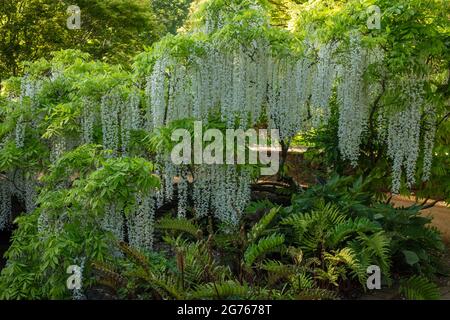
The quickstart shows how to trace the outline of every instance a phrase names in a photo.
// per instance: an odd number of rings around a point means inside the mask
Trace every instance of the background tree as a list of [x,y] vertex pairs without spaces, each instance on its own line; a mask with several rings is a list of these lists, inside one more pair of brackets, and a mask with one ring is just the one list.
[[165,29],[159,24],[150,4],[147,0],[81,0],[76,2],[81,10],[81,30],[68,30],[67,25],[67,7],[73,4],[72,1],[36,0],[5,0],[0,2],[0,80],[12,75],[18,75],[22,70],[21,61],[33,61],[42,57],[48,58],[51,52],[63,49],[79,49],[89,53],[97,59],[114,63],[123,63],[128,62],[129,58],[145,46],[149,46],[163,34]]
[[151,0],[151,5],[155,13],[158,18],[158,22],[163,25],[166,32],[170,33],[175,34],[178,28],[180,28],[183,24],[188,15],[192,0],[174,0],[170,1],[162,0]]

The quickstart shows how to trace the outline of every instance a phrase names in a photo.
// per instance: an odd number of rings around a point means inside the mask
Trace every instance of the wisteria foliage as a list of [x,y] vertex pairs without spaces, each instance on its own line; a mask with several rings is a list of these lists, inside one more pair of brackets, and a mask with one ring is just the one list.
[[[111,157],[126,157],[132,153],[130,142],[134,130],[154,131],[176,120],[191,118],[208,122],[210,116],[217,115],[231,128],[252,128],[265,121],[270,128],[279,130],[281,140],[287,144],[299,131],[326,125],[331,113],[331,102],[335,96],[339,112],[339,147],[342,158],[357,166],[360,155],[360,146],[367,131],[371,106],[380,87],[369,82],[366,76],[371,63],[382,67],[383,59],[379,49],[367,48],[362,44],[357,34],[352,35],[348,43],[336,42],[325,44],[317,41],[305,40],[300,51],[279,49],[274,43],[290,42],[282,35],[277,39],[267,20],[262,18],[261,7],[256,5],[250,7],[254,14],[242,24],[248,32],[239,31],[231,35],[225,33],[233,27],[225,12],[206,15],[202,25],[175,39],[189,43],[183,52],[175,50],[173,42],[163,43],[151,53],[152,64],[147,74],[145,88],[134,84],[125,90],[121,87],[109,90],[100,98],[88,95],[81,97],[81,111],[79,117],[80,132],[79,143],[87,144],[95,142],[95,127],[100,123],[103,148],[112,151]],[[221,166],[199,165],[194,168],[177,167],[161,153],[155,161],[160,165],[157,173],[162,179],[162,189],[151,195],[137,195],[137,209],[127,216],[117,211],[114,202],[107,207],[103,223],[104,228],[111,231],[120,239],[124,239],[125,227],[129,232],[129,240],[138,247],[148,248],[152,246],[154,211],[171,201],[178,200],[178,217],[187,217],[189,199],[194,203],[193,214],[199,218],[211,214],[225,225],[235,229],[250,198],[251,174],[235,166]],[[387,86],[400,86],[403,104],[395,110],[380,110],[372,121],[378,121],[378,138],[386,145],[392,164],[392,192],[399,193],[404,170],[408,187],[413,187],[420,150],[420,140],[423,132],[424,166],[423,181],[427,180],[430,176],[436,120],[428,121],[427,131],[422,130],[421,121],[425,112],[433,120],[431,105],[424,108],[425,98],[420,73],[396,76]],[[6,181],[1,179],[0,228],[5,228],[10,221],[11,203],[11,189]],[[36,98],[42,87],[42,80],[32,81],[24,77],[19,102],[31,101],[31,109],[36,107]],[[68,150],[73,148],[74,141],[64,136],[55,136],[49,141],[51,152],[50,160],[54,163]],[[34,119],[29,123],[20,115],[11,138],[19,149],[26,146],[27,125],[33,125]],[[22,188],[27,210],[33,210],[36,184],[31,177]],[[54,83],[64,76],[62,71],[54,71],[49,79]],[[141,99],[140,89],[145,90],[145,99]]]

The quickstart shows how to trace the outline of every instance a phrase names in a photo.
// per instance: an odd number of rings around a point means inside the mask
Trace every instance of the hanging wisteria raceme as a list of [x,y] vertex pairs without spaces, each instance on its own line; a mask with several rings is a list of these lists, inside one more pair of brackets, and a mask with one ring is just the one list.
[[67,151],[67,147],[66,138],[64,137],[55,137],[52,141],[51,151],[50,156],[50,161],[55,164],[57,160]]
[[209,12],[205,15],[205,20],[203,24],[201,29],[194,30],[198,32],[202,32],[206,34],[211,34],[220,29],[224,26],[225,22],[225,17],[221,11],[217,14],[213,14]]
[[74,276],[76,276],[79,280],[80,286],[79,288],[75,288],[72,293],[72,299],[75,300],[85,300],[86,298],[83,292],[83,275],[85,267],[86,258],[82,257],[77,259],[76,258],[75,265],[80,267],[75,270]]
[[234,205],[239,215],[239,218],[241,218],[243,214],[251,199],[251,189],[252,179],[250,170],[246,168],[241,168],[237,174],[238,178],[237,177],[238,182],[235,191],[235,198]]
[[211,200],[212,192],[211,188],[212,188],[211,178],[213,178],[210,166],[206,165],[202,165],[200,166],[196,166],[194,170],[193,196],[194,208],[194,213],[197,218],[201,218],[207,216],[209,212]]
[[[220,62],[218,63],[217,76],[217,90],[219,90],[218,96],[220,97],[220,102],[219,100],[221,111],[220,109],[221,120],[228,123],[232,122],[235,114],[229,114],[228,110],[233,104],[233,96],[234,94],[231,88],[233,88],[233,65],[234,59],[233,55],[227,54],[221,54]],[[228,87],[228,90],[223,89]]]
[[[43,80],[31,80],[26,76],[23,81],[21,88],[20,103],[22,107],[24,104],[24,98],[27,97],[30,99],[30,111],[35,111],[38,106],[38,94],[41,90],[43,86]],[[32,128],[36,128],[37,122],[37,118],[32,118],[29,124]]]
[[270,129],[279,129],[280,140],[285,141],[290,141],[300,130],[305,119],[303,117],[305,114],[305,105],[300,104],[299,98],[299,94],[295,80],[298,79],[298,70],[296,70],[297,63],[286,59],[278,61],[274,60],[270,63],[269,72],[268,96],[269,114],[270,115],[269,124]]
[[23,148],[25,143],[26,124],[24,121],[23,116],[20,116],[18,120],[17,121],[15,132],[15,137],[16,147],[19,148]]
[[163,126],[165,123],[166,110],[167,104],[167,100],[166,100],[168,84],[167,83],[167,76],[166,72],[170,62],[167,57],[163,56],[162,58],[157,60],[153,69],[153,72],[149,79],[149,83],[147,86],[147,95],[149,95],[150,108],[148,108],[149,115],[148,118],[150,122],[147,126],[149,128],[157,128]]
[[[21,93],[19,99],[20,104],[23,109],[25,105],[25,98],[29,98],[31,103],[30,102],[30,107],[32,111],[36,106],[36,97],[42,86],[42,81],[34,81],[30,80],[26,75],[22,80],[21,89]],[[25,143],[26,123],[22,114],[17,121],[15,131],[15,140],[17,148],[23,148]],[[35,124],[35,119],[31,120],[31,124],[34,128]]]
[[31,179],[27,179],[25,183],[24,189],[25,195],[25,205],[27,213],[29,213],[33,212],[36,208],[37,193],[36,188],[36,182]]
[[211,195],[211,208],[213,209],[214,215],[218,220],[224,224],[224,230],[229,231],[236,230],[240,222],[243,213],[250,199],[250,183],[251,185],[250,174],[245,170],[238,170],[237,166],[231,165],[222,165],[220,166],[211,166],[211,181],[213,193]]
[[[161,208],[164,204],[164,186],[165,185],[161,184],[161,188],[156,192],[156,208]],[[156,174],[158,175],[160,174],[157,170]]]
[[247,57],[241,48],[238,53],[234,55],[233,67],[234,65],[232,83],[233,87],[231,89],[233,93],[233,99],[232,103],[226,113],[229,117],[228,122],[228,127],[234,127],[235,117],[238,119],[242,119],[243,117],[242,113],[244,113],[246,108],[246,96],[245,98],[246,90],[246,83],[247,61]]
[[383,143],[388,140],[387,139],[387,132],[388,124],[387,115],[382,111],[384,110],[380,110],[377,117],[376,122],[376,126],[377,138],[379,142]]
[[26,177],[24,170],[16,170],[8,173],[8,180],[4,181],[8,181],[10,198],[12,195],[23,202],[27,213],[31,213],[36,207],[36,203],[37,193],[36,189],[37,187],[37,182],[31,177]]
[[102,217],[101,224],[103,230],[110,232],[119,240],[124,241],[124,229],[125,223],[124,219],[123,212],[119,210],[117,210],[116,205],[113,203],[106,206],[104,216]]
[[392,175],[392,193],[398,193],[401,186],[402,167],[406,169],[406,181],[409,188],[415,183],[415,178],[416,166],[419,153],[420,141],[420,131],[421,109],[424,100],[423,95],[423,81],[412,73],[404,76],[399,82],[402,89],[401,97],[405,105],[405,109],[399,112],[395,112],[389,117],[387,144],[388,150],[387,150],[389,157],[393,160]]
[[266,100],[269,77],[268,71],[271,60],[267,58],[270,54],[270,45],[267,40],[263,39],[253,40],[253,49],[251,63],[251,67],[253,71],[250,78],[247,80],[248,84],[252,89],[247,94],[247,108],[249,109],[252,116],[250,125],[256,124],[260,119],[263,112],[263,106]]
[[50,81],[53,82],[57,81],[59,78],[63,76],[63,72],[59,69],[52,66],[52,69],[50,73]]
[[140,129],[141,125],[139,108],[140,104],[140,97],[137,92],[132,92],[129,96],[127,102],[122,104],[121,105],[122,110],[120,111],[121,131],[122,155],[125,156],[128,154],[129,145],[131,136],[131,132]]
[[233,108],[238,115],[240,122],[240,128],[245,129],[254,125],[260,118],[263,111],[262,108],[267,95],[267,88],[269,76],[269,65],[272,61],[270,57],[269,45],[265,39],[254,39],[252,43],[240,49],[235,55],[239,57],[239,64],[237,81],[233,81],[233,85],[238,87],[232,92],[235,100],[236,93],[240,93],[242,101],[233,100]]
[[39,234],[45,234],[48,229],[49,229],[50,225],[50,220],[48,214],[48,212],[42,210],[39,214],[39,216],[37,222],[37,227]]
[[167,204],[168,203],[172,201],[173,201],[174,195],[174,178],[178,176],[178,168],[173,163],[170,159],[166,159],[163,164],[163,178],[164,198]]
[[11,209],[11,196],[14,196],[25,204],[25,209],[27,213],[31,213],[36,208],[36,204],[37,192],[36,193],[37,182],[31,177],[26,177],[24,170],[15,170],[7,173],[7,179],[1,180],[2,188],[5,188],[3,197],[4,201],[5,212]]
[[89,99],[85,98],[87,99],[83,99],[83,103],[82,107],[83,107],[81,122],[82,132],[82,143],[86,144],[90,144],[93,143],[94,125],[96,117],[95,111],[94,108],[94,102]]
[[[307,125],[308,116],[308,102],[313,91],[313,86],[312,84],[314,76],[314,64],[309,58],[305,57],[296,61],[294,68],[295,73],[294,76],[294,80],[298,97],[298,102],[300,110],[302,121],[304,121],[303,125]],[[311,125],[314,123],[310,123]]]
[[424,111],[426,115],[427,128],[425,129],[423,141],[423,170],[422,181],[425,182],[430,179],[432,162],[433,158],[433,151],[435,143],[436,128],[437,124],[436,115],[435,110],[433,106],[429,104],[427,104]]
[[101,107],[102,132],[103,134],[103,146],[105,150],[112,150],[113,157],[117,156],[119,150],[120,140],[120,128],[119,114],[122,107],[122,101],[118,93],[114,92],[106,95],[102,98]]
[[167,115],[165,119],[166,123],[176,120],[184,118],[188,118],[191,116],[190,111],[192,103],[191,95],[189,93],[191,84],[188,77],[188,71],[186,67],[182,65],[177,65],[179,66],[174,67],[171,75],[168,81],[168,94]]
[[136,199],[137,209],[128,216],[127,219],[128,239],[130,244],[134,247],[144,250],[151,250],[153,245],[154,231],[154,219],[156,207],[155,206],[155,199],[151,194],[143,196],[137,194]]
[[192,97],[192,116],[198,119],[202,119],[203,100],[204,98],[203,94],[204,90],[204,82],[202,78],[202,73],[204,73],[205,66],[201,63],[204,62],[196,58],[196,65],[191,72],[190,79],[191,83]]
[[31,177],[27,176],[23,170],[14,170],[16,171],[11,171],[8,175],[9,184],[10,188],[10,195],[15,196],[18,200],[22,201],[25,206],[26,213],[30,213],[36,208],[36,204],[37,192],[36,190],[37,186],[37,182]]
[[188,191],[189,185],[187,173],[185,170],[181,169],[180,171],[177,192],[178,190],[178,217],[181,218],[185,218],[186,216],[187,209],[188,205]]
[[155,209],[160,207],[165,203],[171,202],[175,199],[174,185],[177,185],[177,191],[178,217],[182,218],[186,217],[188,206],[189,192],[191,186],[192,190],[193,211],[196,218],[201,218],[206,216],[211,212],[224,226],[229,231],[238,226],[241,217],[250,200],[252,178],[249,170],[232,165],[201,165],[195,166],[192,177],[188,175],[187,167],[174,165],[169,161],[165,160],[161,166],[163,167],[162,186],[161,190],[157,191],[155,195]]
[[344,62],[339,69],[341,83],[338,88],[338,101],[340,105],[339,112],[339,128],[338,132],[339,140],[339,148],[343,159],[349,160],[353,166],[357,166],[360,153],[360,147],[363,133],[367,130],[367,126],[370,110],[367,99],[366,88],[363,77],[367,66],[366,59],[366,51],[361,47],[359,35],[352,35],[350,39],[349,52],[344,58]]
[[43,209],[39,209],[38,214],[37,224],[37,228],[39,233],[39,236],[42,241],[48,240],[48,236],[49,237],[56,234],[61,234],[64,232],[68,217],[68,213],[66,209],[64,209],[56,215],[51,213],[48,211]]
[[210,45],[203,45],[205,53],[201,56],[193,56],[189,58],[190,64],[184,65],[164,56],[155,63],[152,74],[149,78],[146,89],[147,99],[150,106],[147,118],[151,120],[151,125],[147,125],[147,129],[164,125],[175,120],[191,117],[207,122],[210,115],[215,114],[219,111],[223,121],[227,122],[229,127],[234,127],[238,120],[241,128],[245,128],[254,124],[260,119],[267,91],[268,66],[271,62],[268,43],[265,39],[255,40],[247,47],[242,46],[238,49],[229,52],[224,49]]
[[30,98],[32,103],[31,107],[34,107],[36,101],[34,100],[42,88],[43,83],[42,80],[32,80],[27,76],[25,76],[22,81],[21,88],[20,104],[21,103],[23,103],[23,99],[26,97]]
[[335,43],[331,43],[320,46],[318,53],[318,59],[314,67],[313,77],[314,76],[312,87],[314,88],[311,95],[311,107],[312,123],[313,127],[317,127],[322,123],[327,123],[330,115],[330,111],[329,104],[336,75],[336,68],[334,56],[337,45]]
[[9,181],[5,179],[0,177],[0,231],[5,230],[10,227],[11,219],[12,206],[11,199],[11,189]]

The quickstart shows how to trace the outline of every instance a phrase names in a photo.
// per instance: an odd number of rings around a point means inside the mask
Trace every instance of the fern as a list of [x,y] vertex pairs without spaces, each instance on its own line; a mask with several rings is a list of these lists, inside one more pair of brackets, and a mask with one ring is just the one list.
[[330,235],[329,240],[329,246],[334,247],[340,243],[346,240],[351,236],[355,234],[358,234],[370,232],[376,232],[382,229],[375,223],[366,218],[361,218],[359,217],[354,220],[350,219],[342,223],[336,225],[333,229]]
[[250,298],[251,294],[251,289],[245,284],[243,285],[236,281],[229,280],[224,282],[218,283],[209,283],[202,285],[198,286],[195,291],[190,294],[190,299],[235,299],[237,298],[246,299]]
[[260,258],[266,254],[274,251],[278,248],[283,244],[285,239],[284,235],[276,234],[276,233],[269,236],[260,239],[257,244],[253,244],[248,247],[244,254],[244,259],[246,266],[251,266],[259,258]]
[[273,284],[274,283],[275,283],[281,279],[287,279],[292,276],[292,275],[295,271],[295,267],[292,265],[287,265],[282,263],[282,262],[275,260],[264,260],[266,261],[262,262],[259,268],[268,272],[269,278],[269,282]]
[[133,248],[126,243],[122,241],[120,242],[119,243],[119,248],[125,255],[127,257],[138,265],[146,271],[149,271],[151,266],[150,262],[148,261],[147,257],[142,254],[137,250]]
[[439,290],[437,286],[426,278],[422,276],[413,276],[407,280],[402,283],[400,287],[400,292],[409,300],[440,300],[440,295]]
[[305,289],[300,292],[302,293],[297,294],[296,297],[297,300],[334,300],[338,298],[338,296],[336,292],[324,289],[314,288],[310,289]]
[[355,269],[358,265],[358,261],[355,254],[351,248],[343,248],[343,249],[333,252],[333,254],[327,253],[324,254],[324,257],[325,261],[334,265],[337,265],[341,263],[347,266],[351,269]]
[[300,248],[296,248],[291,246],[286,249],[286,253],[291,257],[296,265],[300,265],[303,261],[303,256],[304,256],[303,252]]
[[184,297],[184,292],[179,287],[176,280],[173,276],[169,274],[157,275],[151,273],[146,276],[146,280],[159,292],[162,297],[166,296],[173,299],[178,300],[182,300]]
[[278,213],[280,209],[280,207],[276,207],[278,208],[273,208],[256,223],[249,232],[248,235],[248,241],[251,243],[257,240],[263,233]]
[[277,260],[266,260],[261,263],[259,267],[263,270],[273,273],[280,274],[290,274],[292,271],[292,265],[287,265]]
[[314,252],[326,238],[329,230],[346,221],[346,217],[338,208],[331,204],[319,204],[318,209],[315,210],[309,213],[301,213],[292,215],[286,218],[282,222],[282,224],[293,226],[297,238],[297,242],[306,250]]
[[245,211],[246,211],[247,214],[254,214],[259,212],[260,211],[266,210],[269,208],[273,208],[275,205],[271,202],[269,200],[265,199],[265,200],[251,202],[247,207]]
[[171,230],[186,233],[198,239],[202,239],[202,232],[199,226],[195,224],[195,223],[191,221],[186,219],[174,218],[165,217],[160,220],[156,226],[156,228],[164,230]]
[[341,277],[346,277],[345,269],[344,268],[330,265],[325,269],[321,268],[316,268],[314,271],[315,275],[315,279],[320,280],[324,282],[329,283],[337,287],[339,286],[338,281]]
[[113,267],[102,262],[92,262],[91,266],[92,266],[93,270],[97,271],[99,276],[98,282],[111,288],[117,291],[121,287],[125,286],[127,281],[123,276],[116,271]]
[[296,291],[298,291],[308,289],[313,289],[314,287],[314,281],[311,275],[308,274],[304,272],[300,272],[300,273],[293,275],[290,279],[291,284]]
[[384,272],[385,276],[389,277],[390,263],[390,242],[382,230],[379,232],[369,236],[363,234],[357,237],[357,240],[363,245],[363,250],[367,252],[368,255],[376,259],[376,264],[380,266],[381,270]]

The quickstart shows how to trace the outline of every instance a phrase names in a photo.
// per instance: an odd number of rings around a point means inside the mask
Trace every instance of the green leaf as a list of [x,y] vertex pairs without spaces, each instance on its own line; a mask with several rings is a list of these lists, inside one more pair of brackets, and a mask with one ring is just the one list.
[[402,252],[404,255],[407,263],[412,266],[413,265],[419,262],[419,258],[415,252],[407,250],[403,250]]

